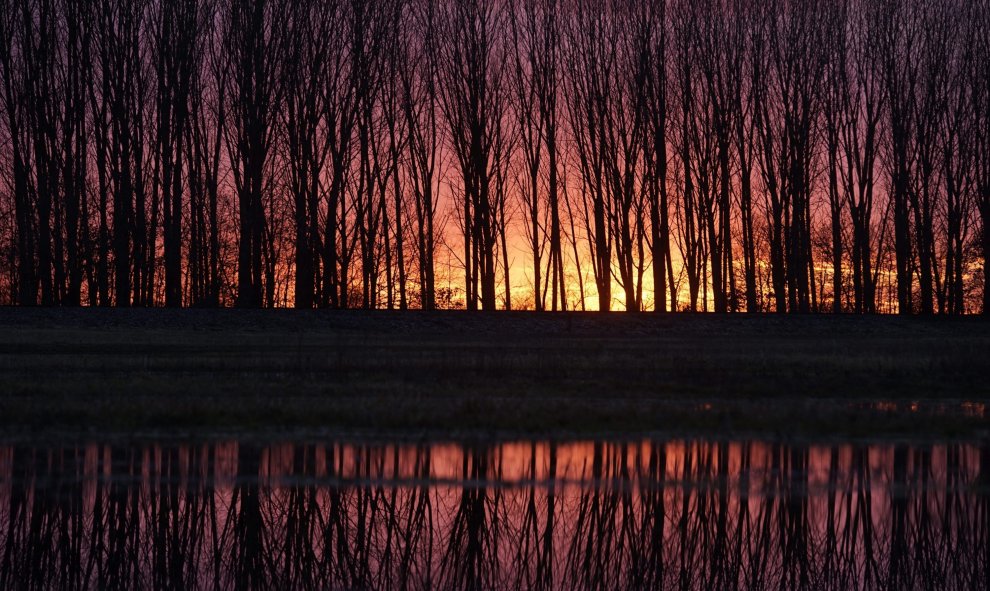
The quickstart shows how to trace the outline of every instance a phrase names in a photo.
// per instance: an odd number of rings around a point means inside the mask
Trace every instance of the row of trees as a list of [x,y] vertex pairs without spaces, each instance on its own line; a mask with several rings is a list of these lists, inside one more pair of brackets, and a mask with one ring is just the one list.
[[23,305],[259,306],[583,309],[965,313],[990,310],[985,268],[990,239],[990,12],[987,0],[765,0],[297,0],[0,0],[0,299]]

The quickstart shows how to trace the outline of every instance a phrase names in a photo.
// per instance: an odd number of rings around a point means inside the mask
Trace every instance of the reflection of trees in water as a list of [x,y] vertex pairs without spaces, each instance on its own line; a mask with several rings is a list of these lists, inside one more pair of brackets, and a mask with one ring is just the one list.
[[650,442],[639,444],[597,442],[588,444],[422,445],[285,445],[264,447],[248,443],[183,447],[90,445],[60,448],[0,447],[0,587],[79,588],[322,588],[439,589],[788,588],[978,588],[990,577],[990,448],[962,445],[820,446],[716,442]]

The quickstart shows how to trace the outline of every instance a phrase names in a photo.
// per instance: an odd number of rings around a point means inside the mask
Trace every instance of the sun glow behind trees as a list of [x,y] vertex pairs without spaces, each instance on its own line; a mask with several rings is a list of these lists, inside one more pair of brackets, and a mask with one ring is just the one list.
[[990,12],[986,2],[896,1],[592,0],[180,0],[0,0],[0,299],[8,304],[474,308],[966,312],[987,310],[985,267],[990,209]]

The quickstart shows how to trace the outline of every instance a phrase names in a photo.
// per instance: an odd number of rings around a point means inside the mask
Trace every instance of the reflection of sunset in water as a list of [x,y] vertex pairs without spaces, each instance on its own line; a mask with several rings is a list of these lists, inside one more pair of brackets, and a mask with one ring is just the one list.
[[990,526],[990,449],[966,444],[880,444],[790,445],[756,442],[635,442],[400,444],[352,443],[262,445],[233,442],[192,446],[124,446],[93,444],[59,448],[0,447],[0,587],[29,582],[38,587],[122,587],[439,588],[655,588],[795,587],[970,588],[987,579]]

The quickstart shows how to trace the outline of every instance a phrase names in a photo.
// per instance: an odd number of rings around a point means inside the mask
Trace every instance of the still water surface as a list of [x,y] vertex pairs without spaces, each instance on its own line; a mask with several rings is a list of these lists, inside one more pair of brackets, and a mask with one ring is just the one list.
[[266,444],[232,441],[197,444],[93,443],[61,446],[0,445],[0,588],[559,589],[719,589],[986,588],[990,568],[990,445],[977,443],[913,444],[788,444],[753,441],[715,441],[427,443],[333,442]]

